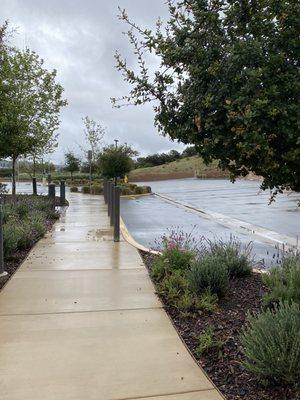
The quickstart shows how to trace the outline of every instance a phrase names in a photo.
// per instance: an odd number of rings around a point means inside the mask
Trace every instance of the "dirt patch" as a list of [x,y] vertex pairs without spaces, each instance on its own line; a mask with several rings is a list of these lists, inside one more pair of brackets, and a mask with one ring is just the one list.
[[[246,371],[240,363],[243,359],[239,339],[239,335],[246,318],[247,312],[255,313],[261,310],[262,304],[262,297],[265,291],[260,274],[255,273],[249,277],[232,280],[226,297],[220,301],[218,311],[210,315],[204,314],[197,316],[183,316],[176,308],[169,305],[163,297],[161,299],[167,312],[172,320],[179,334],[196,359],[199,364],[205,371],[227,400],[238,400],[242,399],[253,400],[300,400],[300,390],[294,387],[272,386],[263,386],[256,377]],[[197,337],[209,327],[212,327],[216,339],[222,343],[221,347],[200,357],[196,356]],[[144,262],[150,270],[154,256],[141,252]]]

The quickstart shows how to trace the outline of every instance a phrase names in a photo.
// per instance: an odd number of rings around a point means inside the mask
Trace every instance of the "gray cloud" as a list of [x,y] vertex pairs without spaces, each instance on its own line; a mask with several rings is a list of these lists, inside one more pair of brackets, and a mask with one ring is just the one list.
[[35,51],[45,60],[46,66],[50,69],[56,68],[58,72],[58,79],[65,89],[65,96],[70,104],[62,111],[60,128],[59,149],[50,157],[56,162],[62,161],[65,150],[70,149],[79,152],[78,144],[84,144],[82,117],[88,115],[108,128],[105,140],[108,144],[115,138],[131,144],[143,154],[150,152],[166,151],[172,148],[182,148],[184,147],[160,136],[153,125],[154,114],[150,105],[138,108],[134,107],[127,107],[120,109],[113,109],[110,102],[110,97],[117,97],[127,93],[128,88],[115,68],[114,53],[117,48],[130,61],[135,62],[127,39],[121,34],[127,27],[117,18],[118,6],[125,8],[135,21],[142,26],[153,27],[158,17],[167,18],[167,10],[163,0],[114,0],[108,1],[98,0],[1,0],[1,23],[7,18],[12,26],[19,29],[14,41],[21,48],[26,46]]

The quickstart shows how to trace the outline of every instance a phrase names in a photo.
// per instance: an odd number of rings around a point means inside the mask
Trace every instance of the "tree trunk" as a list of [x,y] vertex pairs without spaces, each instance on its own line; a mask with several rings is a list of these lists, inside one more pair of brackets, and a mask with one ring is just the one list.
[[15,198],[16,192],[16,164],[17,158],[18,157],[14,156],[12,158],[12,194],[13,198]]
[[37,176],[36,175],[36,158],[34,155],[33,160],[33,177]]

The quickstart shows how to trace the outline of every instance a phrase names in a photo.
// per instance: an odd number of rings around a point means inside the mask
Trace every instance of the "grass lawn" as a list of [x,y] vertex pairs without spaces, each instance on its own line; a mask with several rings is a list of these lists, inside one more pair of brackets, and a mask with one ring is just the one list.
[[181,159],[173,162],[158,166],[153,167],[141,168],[134,170],[130,173],[129,177],[131,181],[147,181],[156,180],[173,179],[193,177],[196,175],[200,178],[221,178],[229,176],[217,167],[217,162],[213,162],[213,163],[207,166],[203,163],[202,159],[197,156],[194,156]]

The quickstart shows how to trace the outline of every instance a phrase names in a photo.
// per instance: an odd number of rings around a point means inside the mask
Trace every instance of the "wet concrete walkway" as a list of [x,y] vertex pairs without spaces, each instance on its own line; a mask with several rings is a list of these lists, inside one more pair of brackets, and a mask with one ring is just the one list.
[[154,288],[137,251],[124,241],[114,244],[103,199],[98,196],[69,194],[70,206],[51,232],[34,247],[27,259],[0,293],[0,386],[1,400],[143,400],[218,400],[223,399],[194,361],[181,341],[154,293]]

